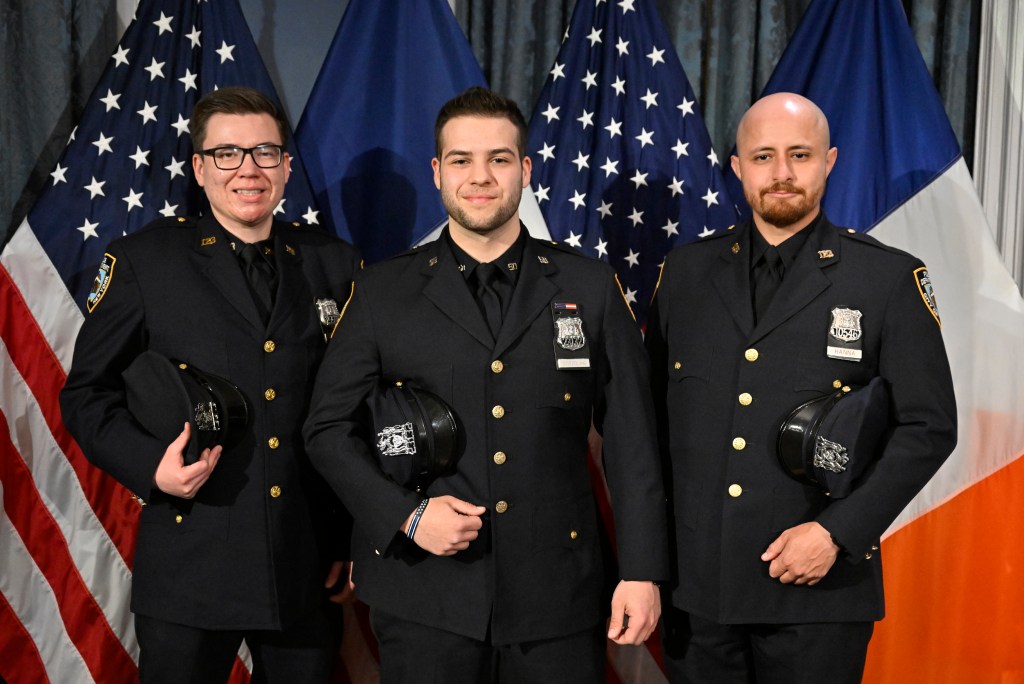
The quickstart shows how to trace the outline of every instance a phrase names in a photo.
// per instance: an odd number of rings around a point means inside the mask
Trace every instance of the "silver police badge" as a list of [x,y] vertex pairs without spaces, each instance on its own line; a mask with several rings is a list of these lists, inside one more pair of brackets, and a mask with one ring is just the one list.
[[584,347],[585,343],[585,337],[583,332],[582,321],[578,316],[564,316],[556,319],[557,331],[556,342],[564,349],[571,351],[576,351]]
[[813,460],[813,466],[836,473],[844,472],[848,461],[847,450],[844,446],[826,439],[821,436],[817,436],[815,444],[815,450]]
[[411,421],[403,424],[385,427],[377,433],[377,449],[382,456],[416,455],[416,448],[414,428]]
[[832,320],[828,330],[826,353],[828,357],[843,360],[857,362],[861,361],[863,357],[863,343],[862,338],[863,332],[861,321],[863,315],[861,311],[843,306],[837,306],[831,309]]
[[332,329],[337,321],[340,317],[340,312],[335,300],[327,298],[314,300],[321,324],[326,328]]
[[216,404],[212,402],[202,402],[196,405],[194,411],[194,418],[197,429],[201,431],[216,431],[220,429],[220,424],[218,408]]
[[862,332],[860,321],[862,317],[862,313],[857,310],[839,307],[832,309],[832,322],[830,328],[830,334],[838,339],[848,343],[860,339]]

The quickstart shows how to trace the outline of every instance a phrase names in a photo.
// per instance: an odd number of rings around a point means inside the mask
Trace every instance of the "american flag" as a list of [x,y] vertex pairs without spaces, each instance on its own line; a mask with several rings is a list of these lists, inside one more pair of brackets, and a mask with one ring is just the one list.
[[[85,300],[108,242],[159,217],[200,213],[202,196],[191,173],[192,146],[187,127],[192,108],[201,95],[223,85],[249,85],[277,98],[237,1],[143,0],[95,89],[45,191],[0,256],[0,410],[8,428],[0,437],[0,678],[14,682],[136,682],[138,650],[128,603],[138,506],[123,487],[89,464],[62,424],[57,398],[68,370]],[[295,160],[280,216],[316,223],[317,216],[302,166]],[[239,666],[233,682],[248,678]]]
[[553,238],[610,263],[618,274],[624,293],[639,321],[643,323],[664,257],[671,247],[723,230],[736,222],[736,211],[725,190],[721,169],[693,93],[674,48],[661,23],[653,0],[578,0],[558,55],[531,118],[527,151],[534,163],[531,185]]

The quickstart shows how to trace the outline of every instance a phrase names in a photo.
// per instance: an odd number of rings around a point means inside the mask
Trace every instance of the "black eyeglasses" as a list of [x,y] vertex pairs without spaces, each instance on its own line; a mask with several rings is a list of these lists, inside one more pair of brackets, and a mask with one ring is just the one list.
[[273,168],[278,166],[283,162],[284,149],[281,145],[265,144],[249,148],[233,146],[224,146],[198,151],[198,154],[212,157],[217,168],[221,170],[232,170],[240,168],[244,161],[245,155],[249,154],[257,166],[261,168]]

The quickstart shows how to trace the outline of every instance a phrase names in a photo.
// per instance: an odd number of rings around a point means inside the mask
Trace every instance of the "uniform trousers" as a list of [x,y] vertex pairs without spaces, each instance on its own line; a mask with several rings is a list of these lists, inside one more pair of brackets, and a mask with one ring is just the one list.
[[705,620],[676,609],[671,609],[663,616],[662,633],[666,668],[671,684],[821,684],[859,684],[862,679],[867,649],[874,627],[874,622],[812,623],[798,624],[752,624],[724,625]]
[[139,614],[135,614],[135,628],[140,648],[139,668],[141,684],[224,684],[228,680],[239,648],[244,638],[253,660],[252,684],[326,684],[334,667],[340,641],[340,623],[321,611],[284,630],[208,630],[178,624]]
[[563,637],[504,645],[492,645],[489,639],[482,641],[402,619],[384,611],[370,608],[371,626],[379,644],[381,664],[381,684],[427,683],[446,684],[601,684],[605,681],[606,635],[602,625]]

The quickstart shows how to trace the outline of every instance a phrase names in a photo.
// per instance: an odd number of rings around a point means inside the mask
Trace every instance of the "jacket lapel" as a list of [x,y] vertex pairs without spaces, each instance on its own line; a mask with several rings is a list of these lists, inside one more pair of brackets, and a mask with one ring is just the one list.
[[278,277],[278,288],[275,296],[273,309],[268,326],[268,331],[272,331],[282,324],[297,311],[302,311],[308,314],[308,309],[314,307],[314,301],[301,301],[308,290],[305,286],[305,279],[302,267],[302,258],[296,249],[287,244],[281,230],[275,230],[274,247],[274,256]]
[[719,254],[720,267],[712,279],[712,283],[737,325],[744,335],[748,335],[754,327],[753,313],[750,293],[751,289],[748,250],[749,252],[749,240],[746,231],[752,228],[748,222],[743,228],[738,229]]
[[205,216],[198,222],[194,242],[194,250],[200,269],[212,283],[217,291],[255,327],[259,329],[264,328],[255,304],[236,257],[229,244],[225,233],[211,216]]
[[445,315],[488,348],[494,347],[494,339],[469,290],[464,278],[447,247],[447,227],[436,240],[423,250],[421,257],[424,261],[420,272],[429,279],[422,293],[430,301]]
[[502,354],[515,340],[519,338],[532,323],[547,307],[560,289],[549,279],[557,270],[556,265],[538,252],[536,240],[528,237],[524,249],[518,278],[508,310],[507,315],[503,322],[494,351],[496,356]]
[[823,268],[839,262],[839,243],[837,231],[827,220],[823,220],[815,229],[798,253],[793,265],[785,275],[763,318],[759,321],[752,334],[752,342],[765,336],[805,307],[831,285],[831,280],[825,275]]

